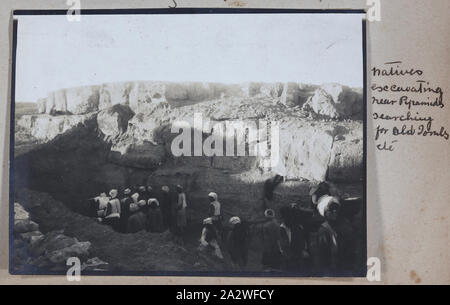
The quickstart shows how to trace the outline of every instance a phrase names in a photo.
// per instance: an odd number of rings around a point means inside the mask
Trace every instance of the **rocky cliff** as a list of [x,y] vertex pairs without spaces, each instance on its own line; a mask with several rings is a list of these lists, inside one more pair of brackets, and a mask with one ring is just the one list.
[[[293,200],[300,189],[302,194],[307,195],[308,183],[326,180],[341,181],[361,181],[363,165],[363,122],[356,119],[362,115],[362,94],[356,90],[335,84],[319,86],[290,83],[252,83],[236,85],[203,83],[127,82],[123,83],[64,89],[50,93],[46,99],[39,100],[39,114],[22,116],[17,123],[21,130],[26,132],[40,144],[24,155],[16,157],[25,172],[29,166],[34,167],[33,178],[27,177],[26,183],[45,175],[46,180],[33,183],[55,189],[49,185],[60,185],[58,192],[66,193],[73,189],[83,189],[82,194],[95,194],[95,188],[122,187],[126,185],[146,183],[157,185],[180,183],[189,187],[193,199],[203,198],[205,192],[213,190],[234,203],[230,208],[235,209],[241,201],[249,203],[246,208],[249,213],[253,202],[259,201],[263,181],[279,172],[290,182],[281,187],[288,196],[284,200]],[[229,134],[222,137],[221,128],[234,123],[249,123],[244,138],[262,131],[261,121],[279,125],[279,164],[275,167],[262,166],[264,160],[258,156],[217,156],[176,157],[171,150],[172,141],[178,134],[170,131],[181,122],[193,123],[194,114],[201,114],[203,122],[210,122],[214,129],[194,130],[190,136],[193,143],[195,132],[199,132],[203,141],[211,135],[223,141],[223,154]],[[270,140],[255,145],[271,144]],[[233,136],[233,143],[240,142]],[[18,183],[24,185],[23,177]]]
[[301,106],[311,99],[309,106],[319,114],[336,118],[348,118],[361,115],[362,97],[362,91],[337,84],[327,84],[320,86],[295,83],[261,83],[227,84],[193,82],[179,83],[142,81],[139,82],[109,83],[95,86],[88,86],[63,89],[48,93],[47,98],[42,98],[37,101],[39,113],[54,114],[84,114],[108,108],[116,104],[128,105],[135,113],[146,112],[151,104],[167,102],[174,108],[225,97],[239,97],[244,98],[260,96],[279,99],[281,103],[292,107]]

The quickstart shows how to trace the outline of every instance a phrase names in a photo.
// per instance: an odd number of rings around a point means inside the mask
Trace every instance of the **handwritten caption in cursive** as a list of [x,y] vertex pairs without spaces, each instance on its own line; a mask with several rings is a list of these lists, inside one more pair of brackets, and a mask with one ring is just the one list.
[[441,110],[445,107],[444,98],[444,93],[441,87],[435,85],[426,80],[425,71],[414,68],[405,68],[401,61],[385,62],[381,67],[373,67],[370,71],[373,82],[370,87],[372,93],[371,102],[373,107],[372,118],[374,122],[375,147],[380,151],[394,151],[401,139],[405,137],[431,137],[443,140],[449,140],[449,133],[446,127],[437,122],[435,118],[437,111]]

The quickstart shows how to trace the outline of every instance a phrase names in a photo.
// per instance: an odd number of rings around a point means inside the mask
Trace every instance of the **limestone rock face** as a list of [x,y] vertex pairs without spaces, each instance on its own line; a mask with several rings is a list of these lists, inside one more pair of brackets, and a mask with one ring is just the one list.
[[39,225],[31,220],[29,216],[29,214],[23,207],[23,206],[16,202],[14,204],[14,232],[15,234],[26,233],[36,231],[40,230],[39,229]]
[[168,85],[166,93],[168,99],[172,100],[176,100],[198,102],[203,101],[214,98],[214,92],[207,83],[184,83],[180,84],[172,84]]
[[240,86],[243,93],[245,97],[252,97],[258,94],[260,94],[262,84],[260,83],[248,82],[250,83],[245,83]]
[[29,131],[29,133],[37,139],[47,141],[51,140],[57,136],[64,133],[78,125],[83,123],[92,117],[92,114],[80,115],[65,115],[55,116],[44,114],[40,115],[25,115],[20,118],[17,122],[19,126]]
[[[343,122],[336,121],[345,118],[353,118],[362,111],[362,93],[353,89],[335,84],[327,84],[320,87],[295,83],[250,83],[238,85],[193,82],[187,83],[149,82],[142,81],[66,89],[51,93],[45,101],[45,111],[54,114],[60,111],[70,113],[82,113],[87,111],[91,114],[57,115],[24,115],[18,122],[19,126],[30,131],[36,139],[48,141],[93,117],[95,121],[94,133],[98,130],[103,136],[102,140],[108,144],[107,160],[115,165],[143,169],[155,169],[174,159],[180,164],[234,171],[258,171],[264,174],[280,173],[290,179],[305,179],[319,181],[329,178],[338,179],[343,176],[358,179],[361,175],[362,151],[362,123],[357,121]],[[220,131],[229,129],[227,124],[250,123],[244,128],[248,136],[261,132],[260,121],[271,124],[278,121],[280,128],[280,153],[277,165],[268,168],[262,156],[225,156],[225,145],[219,156],[204,155],[195,157],[173,155],[171,144],[185,123],[194,129],[194,116],[198,114],[202,116],[204,125],[200,126],[202,143],[209,137],[226,140],[231,136]],[[320,116],[317,120],[309,117],[310,111]],[[258,139],[259,145],[263,148],[266,140]],[[320,117],[336,119],[330,122],[324,121]],[[190,145],[194,143],[193,133],[190,133]]]
[[167,83],[165,93],[166,98],[170,105],[174,107],[179,107],[186,106],[206,101],[210,101],[224,97],[239,96],[243,96],[244,93],[239,85],[227,84],[193,82],[189,82],[187,83]]
[[155,104],[167,102],[174,107],[180,107],[227,97],[253,97],[258,95],[269,98],[278,99],[284,104],[290,107],[301,106],[310,99],[309,108],[318,114],[334,118],[347,118],[362,111],[362,91],[337,84],[325,84],[320,87],[318,86],[291,82],[287,83],[263,83],[251,82],[243,84],[228,84],[193,82],[177,83],[150,81],[135,82],[108,83],[97,86],[88,86],[57,90],[48,94],[47,98],[39,101],[39,113],[56,114],[83,114],[105,109],[117,104],[129,105],[135,113],[147,113]]
[[116,104],[122,104],[129,105],[129,96],[132,85],[132,83],[125,82],[127,83],[109,83],[101,85],[99,92],[99,104],[98,108],[101,110],[108,108]]
[[280,83],[263,83],[260,88],[260,93],[265,96],[273,98],[276,98],[281,96],[283,89],[283,85]]
[[65,94],[66,102],[67,106],[66,111],[73,114],[84,114],[97,111],[99,108],[99,86],[84,86],[82,87],[71,88],[65,90]]
[[66,93],[66,89],[62,89],[54,92],[50,92],[46,98],[46,102],[45,113],[50,114],[67,114],[67,106]]
[[37,100],[38,112],[40,114],[46,113],[46,104],[47,102],[45,98],[41,98]]
[[149,142],[156,145],[163,143],[162,139],[161,130],[164,129],[165,124],[169,122],[168,117],[171,110],[163,104],[161,107],[157,107],[151,112],[147,114],[138,114],[133,117],[129,122],[128,127],[127,136]]
[[115,138],[123,134],[127,130],[128,126],[128,121],[134,116],[134,112],[126,105],[117,104],[113,106],[98,113],[97,118],[97,122],[99,130],[104,134],[106,138]]
[[355,129],[339,127],[334,129],[334,140],[331,152],[331,156],[328,168],[328,179],[332,181],[345,181],[349,177],[353,177],[356,179],[363,177],[363,129],[361,128]]
[[310,97],[314,95],[314,93],[319,87],[319,86],[308,84],[298,84],[299,88],[299,89],[295,96],[295,100],[293,104],[296,106],[302,106],[307,102]]
[[130,90],[129,97],[129,105],[132,110],[137,113],[143,113],[147,112],[152,109],[154,105],[162,102],[166,102],[165,92],[166,90],[166,85],[161,82],[138,82],[133,84]]
[[335,104],[337,109],[341,116],[346,118],[350,117],[354,114],[360,112],[362,109],[362,103],[363,101],[361,92],[355,91],[348,87],[337,84],[332,83],[323,85],[322,88],[331,95]]
[[111,147],[111,151],[108,157],[109,161],[124,166],[128,166],[136,168],[153,169],[161,165],[164,161],[167,155],[166,151],[163,145],[154,144],[150,142],[129,138],[130,139],[123,140],[115,144]]
[[161,164],[166,156],[166,152],[163,143],[158,142],[155,136],[155,132],[157,132],[161,125],[160,116],[155,114],[154,110],[160,108],[163,114],[166,102],[154,105],[152,110],[148,110],[147,114],[140,113],[136,115],[129,107],[125,105],[117,104],[107,109],[100,112],[97,117],[98,128],[112,144],[110,152],[108,156],[109,161],[119,165],[130,166],[140,168],[153,168]]
[[14,205],[14,220],[29,220],[29,214],[19,203],[15,202]]
[[325,90],[321,89],[317,89],[314,94],[307,102],[304,106],[304,109],[311,109],[315,113],[319,115],[335,119],[339,118],[340,115],[337,109],[333,100],[332,96],[328,94]]
[[[345,127],[336,130],[338,122],[315,121],[306,119],[303,113],[284,105],[273,103],[273,98],[262,98],[260,94],[251,98],[226,98],[227,107],[222,107],[223,100],[208,101],[180,107],[172,107],[167,102],[151,103],[144,113],[140,112],[136,114],[127,105],[117,104],[99,112],[96,119],[98,129],[111,144],[108,161],[118,165],[146,169],[154,169],[162,165],[168,160],[176,158],[180,163],[234,171],[238,170],[259,171],[263,173],[281,174],[289,179],[304,179],[322,181],[331,178],[345,177],[358,179],[361,175],[362,149],[362,132],[355,132],[362,129],[362,124],[354,122],[338,123]],[[279,142],[279,160],[276,165],[267,166],[266,159],[260,155],[250,157],[247,151],[244,157],[226,156],[226,143],[229,137],[226,130],[235,123],[245,123],[245,130],[254,135],[261,132],[260,122],[278,122],[280,127]],[[179,157],[173,155],[171,143],[178,135],[180,130],[178,124],[185,123],[194,128],[194,114],[201,114],[203,122],[202,129],[202,155],[194,158],[187,156]],[[43,127],[38,123],[30,123],[25,116],[20,122],[29,128],[34,125],[33,130],[39,137],[54,132],[49,123],[66,116],[40,116]],[[206,156],[203,150],[203,141],[209,137],[225,141],[220,156]],[[329,101],[329,111],[325,113],[334,118],[339,115],[332,96],[322,89],[318,89],[314,98],[318,97],[318,91],[324,94]],[[194,142],[193,132],[189,131],[191,146]],[[235,136],[233,132],[234,146],[238,147]],[[260,145],[264,145],[265,139],[259,139]],[[193,155],[192,148],[188,154]],[[344,129],[349,129],[345,134]]]
[[349,118],[360,113],[362,109],[362,103],[363,99],[362,94],[347,87],[336,84],[326,84],[316,90],[313,96],[309,98],[307,102],[304,106],[304,109],[311,109],[316,114],[334,119]]
[[330,154],[333,142],[333,137],[324,129],[313,127],[307,124],[291,124],[283,125],[280,135],[280,143],[285,143],[280,146],[281,161],[286,169],[286,178],[301,178],[318,181],[324,181],[326,177],[331,154]]
[[46,98],[45,101],[45,107],[42,108],[45,109],[45,114],[50,114],[54,113],[55,109],[55,101],[53,92],[50,92]]
[[303,105],[306,101],[311,100],[308,105],[318,114],[336,117],[348,117],[360,112],[362,108],[362,91],[335,84],[325,84],[320,87],[313,85],[294,83],[261,83],[253,82],[242,84],[226,84],[193,82],[177,83],[150,81],[109,83],[96,86],[86,86],[59,90],[49,93],[47,98],[39,101],[39,113],[56,114],[83,114],[105,109],[116,104],[127,104],[137,113],[145,113],[155,104],[167,102],[174,107],[180,107],[227,97],[252,97],[258,95],[276,99],[280,98],[282,103],[290,107]]

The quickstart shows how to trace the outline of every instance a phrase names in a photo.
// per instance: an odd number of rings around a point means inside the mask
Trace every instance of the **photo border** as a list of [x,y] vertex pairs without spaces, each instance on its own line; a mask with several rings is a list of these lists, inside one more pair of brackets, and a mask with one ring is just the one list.
[[[56,10],[39,9],[35,10],[13,10],[11,81],[10,152],[9,189],[9,274],[14,275],[66,275],[66,271],[16,272],[13,268],[12,254],[14,247],[13,231],[14,227],[14,186],[15,132],[15,89],[16,67],[17,37],[18,21],[16,16],[50,15],[67,15],[67,10],[55,9]],[[80,15],[121,15],[183,14],[362,14],[366,14],[365,9],[289,9],[215,8],[156,8],[152,9],[135,8],[131,9],[80,9]],[[238,272],[228,271],[83,271],[81,276],[173,276],[180,277],[184,276],[195,277],[244,277],[277,278],[287,277],[292,278],[357,278],[366,276],[367,268],[365,263],[355,277],[354,272],[347,272],[331,276],[320,276],[314,275],[306,276],[297,272],[284,272],[242,271]],[[364,216],[362,221],[363,231],[365,237],[363,248],[365,261],[367,261],[367,173],[367,36],[366,18],[362,18],[363,86],[363,159],[362,174],[363,196],[362,212]]]

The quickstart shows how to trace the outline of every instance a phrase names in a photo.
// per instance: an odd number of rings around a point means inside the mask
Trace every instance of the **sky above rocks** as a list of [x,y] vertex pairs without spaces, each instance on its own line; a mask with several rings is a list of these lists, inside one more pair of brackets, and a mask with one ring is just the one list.
[[252,81],[275,82],[291,81],[314,84],[334,82],[353,87],[363,87],[362,14],[247,14],[231,15],[210,14],[206,15],[83,15],[80,22],[68,22],[66,16],[19,16],[16,65],[16,101],[35,101],[39,98],[46,97],[48,92],[63,88],[114,82],[139,80],[182,81],[195,81],[237,83]]

